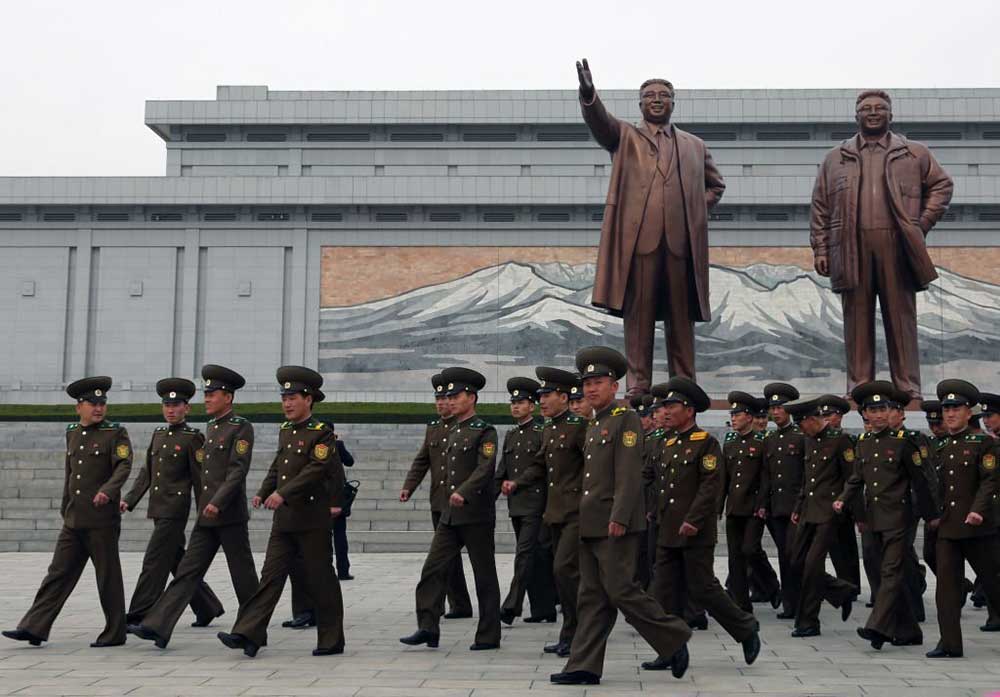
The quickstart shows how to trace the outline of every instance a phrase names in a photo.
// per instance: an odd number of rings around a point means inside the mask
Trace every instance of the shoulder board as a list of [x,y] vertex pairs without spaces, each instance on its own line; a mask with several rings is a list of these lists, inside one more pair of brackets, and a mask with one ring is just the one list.
[[842,429],[838,428],[830,427],[827,431],[829,435],[834,437],[842,435],[843,433]]
[[965,442],[984,442],[989,438],[984,434],[967,434],[965,438]]
[[69,431],[75,430],[79,428],[81,424],[77,423],[71,423],[73,424],[68,424],[66,430]]
[[707,439],[709,436],[708,432],[704,431],[696,431],[689,436],[689,441],[699,441]]
[[677,436],[673,436],[666,442],[666,446],[673,446],[677,441]]
[[922,434],[918,431],[914,430],[906,430],[906,435],[911,438],[915,438],[917,439],[921,438]]
[[200,433],[199,429],[190,426],[186,426],[183,430],[183,432],[191,434],[195,434]]
[[770,437],[776,432],[772,430],[767,430],[763,432],[764,436],[765,439]]
[[244,417],[233,415],[228,420],[229,422],[235,424],[240,424],[248,422]]
[[548,417],[546,417],[544,421],[544,426],[548,426],[552,424],[553,422],[552,418]]
[[115,430],[121,427],[120,423],[116,422],[106,422],[101,426],[100,430]]
[[292,427],[292,423],[290,421],[286,421],[281,424],[280,428],[283,429],[289,429]]
[[535,423],[533,426],[533,431],[540,432],[544,429],[544,424],[540,423]]
[[166,431],[168,427],[164,426],[160,426],[155,428],[155,431],[158,432]]
[[735,431],[731,431],[726,433],[725,442],[727,443],[735,441],[739,434]]
[[307,429],[312,430],[321,431],[327,428],[329,426],[325,422],[319,421],[315,421],[308,424]]
[[767,435],[767,432],[761,431],[757,431],[759,432],[755,432],[754,439],[758,441],[764,441]]
[[661,439],[665,437],[666,431],[662,428],[656,428],[653,432],[649,434],[649,437],[655,439]]
[[569,415],[566,419],[566,423],[579,424],[584,423],[584,419],[577,415]]
[[903,429],[899,429],[892,434],[895,438],[901,440],[905,439],[909,437],[909,432]]
[[441,420],[439,419],[435,419],[430,422],[429,422],[428,426],[436,426],[441,424]]
[[486,428],[490,425],[486,421],[480,418],[475,418],[470,421],[468,425],[469,427],[474,429],[481,430]]
[[865,433],[861,433],[858,437],[858,440],[863,440],[867,439],[871,437],[871,433],[869,432],[863,432]]
[[612,409],[610,415],[615,416],[620,415],[628,411],[628,409],[624,407],[619,406]]

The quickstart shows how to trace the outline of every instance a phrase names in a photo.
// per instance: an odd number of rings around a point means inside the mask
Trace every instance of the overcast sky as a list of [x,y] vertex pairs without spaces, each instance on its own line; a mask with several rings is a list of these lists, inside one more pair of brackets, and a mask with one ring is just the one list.
[[161,3],[109,0],[73,1],[27,0],[4,3],[0,66],[4,103],[0,109],[0,176],[162,175],[165,164],[163,142],[142,124],[145,99],[214,99],[216,84],[257,84],[280,90],[405,89],[570,89],[576,87],[575,59],[588,56],[598,88],[632,88],[649,76],[668,77],[678,88],[1000,87],[1000,10],[995,0],[907,1],[722,0],[693,2],[649,2],[445,1],[175,0]]

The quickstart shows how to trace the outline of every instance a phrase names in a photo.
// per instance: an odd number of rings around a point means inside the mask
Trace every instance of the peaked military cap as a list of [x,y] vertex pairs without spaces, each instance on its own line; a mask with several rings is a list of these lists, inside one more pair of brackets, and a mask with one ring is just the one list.
[[764,392],[764,396],[767,402],[768,406],[781,406],[787,402],[800,399],[800,392],[793,386],[787,383],[776,382],[765,385]]
[[441,374],[437,373],[431,377],[431,381],[434,392],[436,398],[441,398],[445,397],[445,388],[446,384],[443,379]]
[[888,406],[896,395],[896,388],[892,383],[884,380],[872,381],[856,386],[851,393],[851,397],[860,408],[866,408],[874,406]]
[[584,399],[582,383],[582,376],[576,372],[575,377],[576,383],[570,388],[569,398],[571,401]]
[[642,417],[646,417],[650,415],[654,407],[655,399],[651,394],[636,395],[630,399],[630,406]]
[[711,406],[711,400],[701,387],[691,379],[679,376],[670,379],[665,383],[661,383],[652,387],[652,394],[660,399],[662,404],[677,403],[693,407],[697,413],[704,412]]
[[845,415],[851,411],[851,406],[848,400],[836,395],[830,394],[826,394],[821,396],[817,399],[819,408],[821,415],[829,415],[834,413]]
[[942,407],[953,406],[961,406],[965,405],[969,406],[978,405],[980,401],[980,392],[974,385],[964,380],[958,379],[947,379],[938,383],[936,391],[937,395]]
[[942,421],[941,404],[939,400],[922,400],[921,405],[921,409],[925,412],[927,421],[930,423],[934,423]]
[[474,370],[462,367],[449,367],[442,371],[441,375],[445,385],[445,395],[452,396],[463,392],[478,393],[486,384],[486,378],[481,374]]
[[67,394],[79,402],[85,401],[94,404],[103,404],[107,402],[107,393],[112,385],[112,378],[107,376],[94,376],[82,378],[69,384],[66,389]]
[[189,402],[196,391],[196,385],[191,381],[184,378],[171,377],[159,380],[156,384],[156,392],[164,404],[180,402]]
[[202,377],[204,381],[204,390],[206,393],[218,390],[224,390],[230,392],[234,392],[243,387],[246,383],[245,379],[240,374],[233,370],[220,365],[210,364],[206,364],[202,369]]
[[981,392],[980,397],[981,407],[983,415],[1000,413],[1000,395],[993,393]]
[[276,372],[276,378],[281,388],[280,395],[286,395],[299,393],[313,397],[314,403],[321,401],[326,397],[320,389],[324,380],[318,372],[303,366],[290,365],[279,367]]
[[746,412],[752,414],[757,411],[759,402],[757,398],[743,391],[730,391],[727,396],[727,400],[729,404],[730,413]]
[[562,392],[569,395],[572,389],[579,387],[579,379],[578,375],[572,372],[550,367],[540,366],[535,369],[535,373],[540,382],[538,392],[540,394],[556,391]]
[[820,401],[817,397],[812,399],[803,399],[786,402],[783,407],[792,417],[797,422],[802,420],[811,416],[822,416],[821,410]]
[[902,410],[908,405],[911,399],[910,394],[897,388],[894,392],[891,402],[890,407]]
[[540,384],[533,379],[526,377],[512,377],[507,382],[507,389],[510,394],[510,401],[513,402],[524,400],[537,401],[537,394]]
[[752,413],[754,417],[768,417],[768,407],[766,399],[759,397],[755,399],[755,407]]
[[576,366],[581,375],[582,379],[607,376],[617,380],[625,375],[627,368],[627,362],[624,356],[616,350],[606,347],[594,346],[580,349],[576,354]]

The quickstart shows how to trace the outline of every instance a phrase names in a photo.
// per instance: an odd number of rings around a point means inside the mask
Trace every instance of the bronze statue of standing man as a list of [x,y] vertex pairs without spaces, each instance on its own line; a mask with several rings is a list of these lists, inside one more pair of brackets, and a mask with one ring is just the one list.
[[694,322],[710,320],[707,211],[719,201],[726,187],[703,140],[670,124],[675,98],[673,85],[665,79],[649,79],[640,86],[640,108],[644,120],[635,125],[610,116],[597,94],[587,59],[577,63],[581,107],[585,121],[597,142],[611,153],[613,162],[602,227],[592,304],[624,319],[624,338],[627,363],[627,397],[650,392],[656,320],[664,320],[665,326],[669,375],[695,378]]
[[891,131],[892,114],[891,97],[882,90],[866,90],[857,95],[855,116],[860,132],[829,151],[816,178],[812,199],[810,242],[814,252],[815,271],[830,278],[832,290],[842,297],[848,392],[875,379],[875,300],[881,306],[891,377],[896,388],[915,398],[922,396],[916,318],[916,292],[925,290],[938,276],[925,244],[926,235],[945,213],[952,196],[953,182],[926,147]]

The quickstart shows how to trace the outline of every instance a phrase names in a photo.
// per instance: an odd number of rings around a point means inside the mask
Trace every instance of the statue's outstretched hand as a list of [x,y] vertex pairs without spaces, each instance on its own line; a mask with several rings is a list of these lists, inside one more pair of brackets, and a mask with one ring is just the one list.
[[585,58],[576,63],[579,82],[579,89],[581,97],[586,101],[590,101],[593,97],[595,93],[595,89],[592,74],[589,65],[588,60]]

